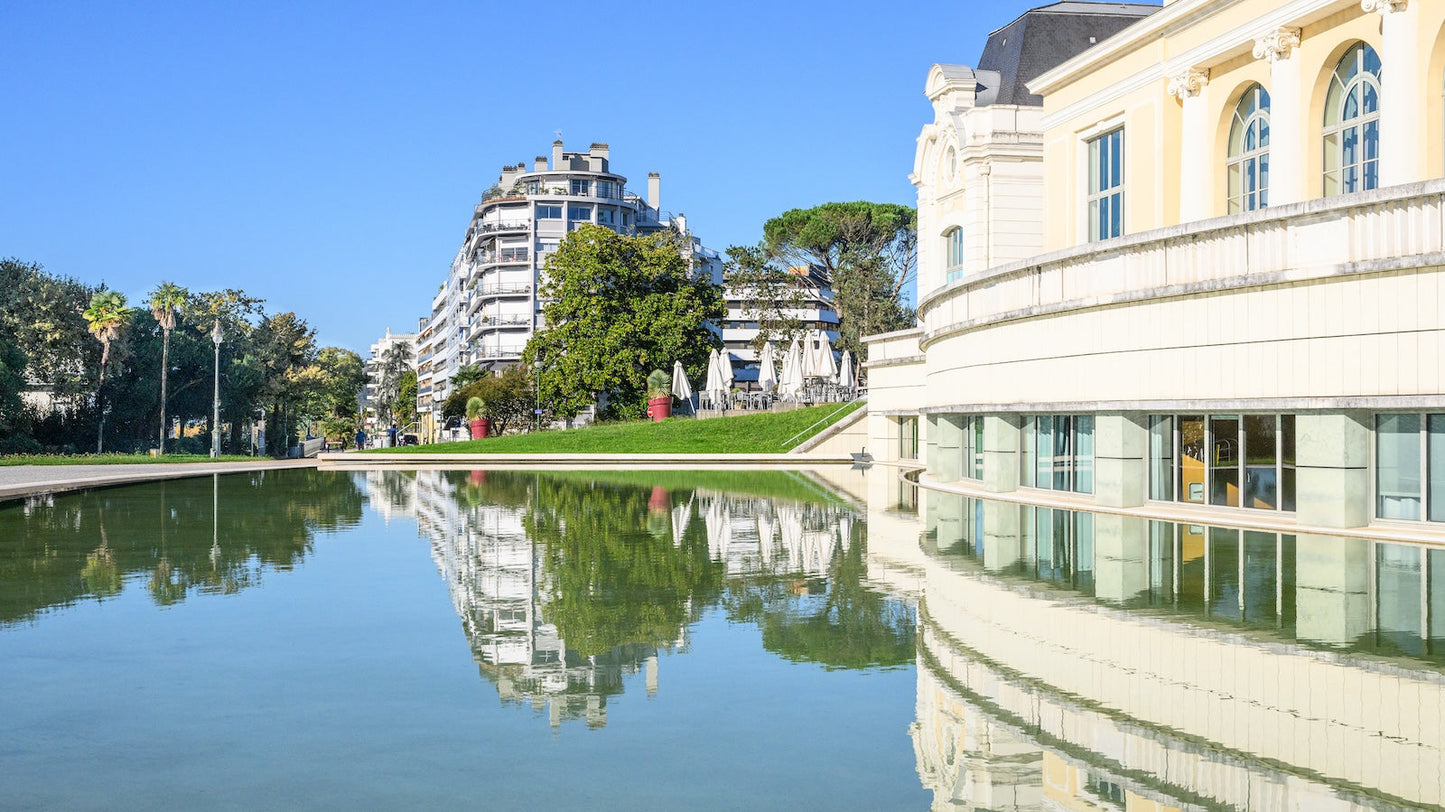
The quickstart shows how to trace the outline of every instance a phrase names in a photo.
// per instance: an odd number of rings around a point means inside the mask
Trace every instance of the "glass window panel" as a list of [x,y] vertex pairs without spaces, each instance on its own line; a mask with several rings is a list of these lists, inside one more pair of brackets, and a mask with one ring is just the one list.
[[1104,238],[1101,227],[1101,201],[1097,200],[1091,200],[1088,205],[1088,216],[1089,220],[1088,231],[1089,238],[1095,240]]
[[1051,416],[1041,415],[1037,417],[1036,467],[1035,487],[1047,489],[1052,488],[1053,476],[1053,421]]
[[1122,223],[1122,194],[1113,194],[1109,200],[1110,207],[1109,218],[1109,226],[1108,237],[1116,237],[1123,234]]
[[1089,171],[1088,190],[1091,195],[1101,190],[1100,179],[1101,175],[1100,170],[1100,153],[1101,155],[1100,142],[1097,140],[1089,142]]
[[1381,71],[1381,62],[1375,50],[1369,45],[1362,44],[1356,47],[1360,49],[1360,53],[1361,57],[1360,61],[1364,70],[1365,71],[1378,77]]
[[1094,467],[1094,418],[1091,414],[1074,417],[1075,429],[1074,456],[1074,491],[1082,493],[1094,493],[1093,473]]
[[973,430],[971,447],[973,454],[972,463],[973,479],[983,479],[983,430],[984,418],[979,416],[972,418]]
[[1357,85],[1351,88],[1346,92],[1341,111],[1341,120],[1345,121],[1349,121],[1358,117],[1361,115],[1361,87]]
[[1206,447],[1204,418],[1200,416],[1180,416],[1179,449],[1180,454],[1179,477],[1176,487],[1176,497],[1179,501],[1201,503],[1205,503],[1205,453]]
[[1209,615],[1237,620],[1241,618],[1241,596],[1239,578],[1240,530],[1214,527],[1208,530],[1209,556]]
[[1035,422],[1033,416],[1026,416],[1022,422],[1020,445],[1021,450],[1020,467],[1020,485],[1026,487],[1033,487],[1034,483],[1036,447],[1035,428]]
[[1295,495],[1296,491],[1295,480],[1296,467],[1295,456],[1295,425],[1296,419],[1294,415],[1280,415],[1280,499],[1282,511],[1295,511]]
[[1070,465],[1072,453],[1071,444],[1070,417],[1065,415],[1054,415],[1053,419],[1052,490],[1067,491],[1071,489]]
[[1445,521],[1445,414],[1432,414],[1427,417],[1428,456],[1426,491],[1428,495],[1428,519],[1432,521]]
[[1273,415],[1246,415],[1244,419],[1245,459],[1243,505],[1250,508],[1279,509],[1276,457],[1277,434],[1276,430],[1277,418]]
[[1156,500],[1169,500],[1173,498],[1172,483],[1174,478],[1173,463],[1173,416],[1163,415],[1153,415],[1150,419],[1150,487],[1149,498]]
[[1211,437],[1210,478],[1210,505],[1240,506],[1239,479],[1239,469],[1241,454],[1238,417],[1229,415],[1211,416],[1209,421]]
[[1378,415],[1376,426],[1376,514],[1378,518],[1416,520],[1420,519],[1421,486],[1420,477],[1421,455],[1420,440],[1421,418],[1415,414]]
[[1261,208],[1268,205],[1269,167],[1269,156],[1266,152],[1258,160],[1258,181],[1260,192],[1258,199],[1258,203]]
[[1123,174],[1122,143],[1123,137],[1123,131],[1116,131],[1109,136],[1110,148],[1110,188],[1122,186]]
[[1421,548],[1398,544],[1380,543],[1376,545],[1377,610],[1377,639],[1381,645],[1412,654],[1423,653],[1421,634]]

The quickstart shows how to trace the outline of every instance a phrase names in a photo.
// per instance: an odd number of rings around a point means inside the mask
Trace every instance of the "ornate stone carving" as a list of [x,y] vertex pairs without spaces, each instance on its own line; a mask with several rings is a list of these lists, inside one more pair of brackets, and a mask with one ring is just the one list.
[[1406,10],[1408,6],[1408,0],[1361,0],[1361,7],[1364,12],[1369,13],[1373,12],[1382,15],[1386,15],[1397,12],[1402,12]]
[[1301,30],[1297,28],[1280,28],[1266,33],[1256,40],[1253,52],[1254,57],[1264,59],[1271,63],[1289,58],[1294,48],[1299,47]]
[[1181,71],[1170,77],[1167,91],[1170,95],[1178,97],[1182,100],[1188,97],[1196,97],[1208,82],[1209,76],[1209,70],[1190,68]]

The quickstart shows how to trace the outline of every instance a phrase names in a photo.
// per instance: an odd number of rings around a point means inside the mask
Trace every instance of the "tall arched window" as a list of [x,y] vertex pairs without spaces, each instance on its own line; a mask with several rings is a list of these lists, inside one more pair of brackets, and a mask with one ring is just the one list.
[[1333,195],[1377,188],[1379,183],[1379,99],[1381,75],[1381,62],[1375,51],[1365,43],[1359,43],[1346,52],[1331,77],[1324,110],[1324,195]]
[[946,281],[951,282],[961,277],[963,273],[964,255],[963,229],[955,227],[950,229],[944,233],[944,237],[946,257]]
[[1270,96],[1260,85],[1255,84],[1244,93],[1235,108],[1228,143],[1227,163],[1228,193],[1228,213],[1251,211],[1268,206],[1269,153],[1270,126],[1269,122]]

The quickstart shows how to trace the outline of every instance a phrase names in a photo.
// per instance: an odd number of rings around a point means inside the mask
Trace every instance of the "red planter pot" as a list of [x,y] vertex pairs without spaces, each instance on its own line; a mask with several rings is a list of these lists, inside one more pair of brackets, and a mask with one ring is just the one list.
[[490,420],[483,418],[470,420],[470,431],[472,439],[483,439],[489,437],[490,425]]
[[655,422],[660,422],[670,417],[672,409],[672,397],[670,396],[649,399],[648,404],[648,413]]

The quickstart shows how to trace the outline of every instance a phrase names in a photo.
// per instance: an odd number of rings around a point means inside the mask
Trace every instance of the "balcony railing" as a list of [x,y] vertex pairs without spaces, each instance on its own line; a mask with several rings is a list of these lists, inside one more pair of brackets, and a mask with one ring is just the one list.
[[530,295],[532,288],[530,284],[492,284],[488,285],[479,285],[474,288],[475,294],[482,297],[491,296],[501,296]]
[[530,261],[530,253],[527,249],[505,250],[497,252],[477,252],[475,262],[479,264],[498,264],[525,263]]
[[474,350],[474,357],[485,360],[498,360],[519,358],[525,346],[521,344],[513,345],[482,346]]
[[1414,256],[1424,261],[1445,252],[1445,180],[1436,180],[1279,206],[1169,227],[1062,250],[970,275],[925,294],[918,310],[926,335],[930,337],[1017,319],[1084,308],[1216,291],[1325,278],[1345,273],[1369,273]]
[[481,223],[476,225],[476,231],[483,233],[526,231],[530,229],[531,225],[530,221],[523,221],[519,222],[495,223]]

